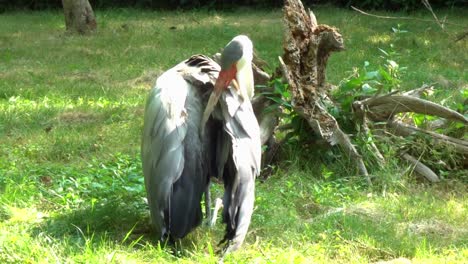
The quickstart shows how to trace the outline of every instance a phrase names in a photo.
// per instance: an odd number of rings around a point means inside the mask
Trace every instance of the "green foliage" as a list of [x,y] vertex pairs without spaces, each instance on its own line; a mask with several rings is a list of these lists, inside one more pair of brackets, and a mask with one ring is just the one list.
[[[377,142],[370,130],[365,133],[355,126],[361,120],[354,120],[354,115],[352,107],[353,102],[367,98],[402,90],[402,80],[407,72],[407,67],[403,67],[395,60],[401,58],[400,52],[396,49],[394,44],[390,42],[388,51],[379,48],[381,61],[379,66],[372,68],[367,60],[361,68],[355,68],[350,76],[341,81],[339,88],[334,91],[333,96],[339,106],[329,110],[350,133],[356,133],[356,140],[367,163],[373,167],[379,167],[378,161],[369,147],[370,144],[384,145],[389,144],[386,148],[385,155],[407,152],[416,157],[443,177],[456,178],[466,182],[466,172],[463,167],[463,156],[450,148],[439,146],[434,146],[429,137],[421,135],[414,135],[389,142]],[[404,113],[397,116],[417,127],[426,128],[430,122],[437,120],[438,117],[415,113]],[[465,129],[462,123],[452,122],[449,126],[439,129],[439,133],[451,135],[457,137],[463,137]],[[457,108],[461,113],[465,113],[465,108],[462,104],[464,90],[462,89],[458,98],[447,105],[443,99],[441,103],[450,108]],[[408,33],[399,23],[396,27],[392,27],[393,35],[393,42],[403,39],[403,34]],[[435,93],[448,94],[442,89],[437,89]],[[425,99],[434,100],[434,96]]]
[[273,91],[262,91],[261,93],[273,103],[263,111],[267,111],[265,112],[276,111],[280,118],[280,125],[284,130],[281,135],[283,142],[294,145],[301,145],[306,148],[307,143],[313,139],[313,133],[307,123],[295,110],[292,104],[292,95],[287,83],[283,83],[281,79],[279,78],[273,80],[269,83],[269,87],[273,87]]
[[378,49],[383,55],[381,56],[383,63],[372,69],[369,62],[366,60],[361,68],[354,68],[352,74],[341,82],[338,89],[334,91],[333,98],[338,102],[342,109],[331,111],[337,119],[345,115],[344,119],[350,119],[352,112],[352,104],[354,101],[366,98],[380,94],[388,93],[400,89],[402,75],[406,72],[407,67],[401,67],[393,58],[399,55],[395,50],[393,44],[391,44],[389,53],[382,49]]

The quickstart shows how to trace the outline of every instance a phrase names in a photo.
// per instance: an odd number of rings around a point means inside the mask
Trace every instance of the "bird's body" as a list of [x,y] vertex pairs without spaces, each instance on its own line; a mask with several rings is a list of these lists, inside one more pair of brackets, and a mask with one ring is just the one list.
[[[231,52],[223,52],[237,58],[235,72],[238,87],[228,86],[230,82],[225,80],[222,89],[215,87],[225,73],[222,60],[221,67],[211,59],[201,55],[196,55],[170,69],[158,78],[155,86],[150,93],[146,106],[141,150],[144,175],[152,221],[159,238],[163,239],[169,236],[174,239],[182,238],[202,222],[201,200],[209,185],[209,176],[217,176],[222,178],[225,186],[223,220],[227,224],[225,239],[229,244],[227,251],[234,250],[241,245],[247,232],[253,210],[255,176],[259,173],[261,149],[259,128],[249,98],[253,91],[253,76],[248,71],[251,61],[251,42],[247,38],[250,49],[245,52],[245,43],[240,43],[241,54],[232,54],[240,51],[234,47]],[[219,104],[210,99],[218,91]],[[210,101],[213,107],[207,109]]]
[[196,64],[196,60],[200,61],[209,59],[199,56],[194,56],[163,73],[158,79],[148,98],[145,113],[144,127],[141,150],[145,182],[151,214],[151,218],[157,234],[161,239],[170,236],[175,239],[183,237],[201,222],[202,216],[200,201],[208,183],[209,172],[206,163],[207,146],[202,141],[199,126],[203,109],[203,104],[202,100],[204,91],[202,82],[197,83],[198,77],[207,82],[211,82],[216,78],[219,67],[211,68],[211,64],[206,67]]

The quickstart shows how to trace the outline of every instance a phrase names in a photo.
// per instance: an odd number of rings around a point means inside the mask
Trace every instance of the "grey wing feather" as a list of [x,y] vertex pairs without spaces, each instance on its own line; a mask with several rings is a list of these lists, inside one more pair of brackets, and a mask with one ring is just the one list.
[[182,238],[195,227],[200,224],[202,216],[200,203],[202,196],[208,185],[208,178],[205,151],[206,145],[202,142],[199,125],[201,121],[203,94],[211,88],[219,70],[219,66],[207,57],[200,55],[195,55],[166,72],[158,78],[156,85],[150,93],[145,110],[144,125],[141,152],[145,181],[152,222],[160,239],[168,235],[172,238]]
[[173,183],[176,182],[182,173],[184,166],[184,150],[183,141],[187,132],[187,128],[185,123],[176,124],[169,113],[168,104],[162,96],[163,88],[155,86],[150,93],[147,102],[145,110],[144,124],[142,140],[141,152],[145,182],[151,214],[152,223],[158,235],[161,237],[165,235],[164,210],[166,210]]

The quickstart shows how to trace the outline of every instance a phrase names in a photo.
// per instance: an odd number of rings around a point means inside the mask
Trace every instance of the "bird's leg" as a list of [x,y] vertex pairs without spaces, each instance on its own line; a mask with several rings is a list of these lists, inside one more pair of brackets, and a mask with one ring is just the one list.
[[223,204],[222,199],[218,198],[217,198],[215,202],[215,209],[214,207],[212,218],[210,220],[209,226],[212,227],[214,226],[216,222],[219,209],[223,207]]
[[182,241],[181,239],[176,239],[172,240],[171,238],[171,253],[176,257],[182,257],[184,251]]
[[207,218],[206,222],[208,226],[212,226],[210,224],[211,217],[212,219],[211,210],[211,194],[210,190],[211,182],[210,180],[206,186],[205,195],[205,206],[206,220]]

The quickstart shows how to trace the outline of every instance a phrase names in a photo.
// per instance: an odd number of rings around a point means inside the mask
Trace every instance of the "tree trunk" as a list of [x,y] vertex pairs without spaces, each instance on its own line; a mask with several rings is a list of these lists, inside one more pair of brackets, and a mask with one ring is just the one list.
[[326,105],[333,104],[329,98],[329,91],[330,87],[326,82],[325,72],[328,59],[332,52],[344,50],[342,35],[335,28],[322,24],[318,24],[315,15],[310,11],[306,12],[300,0],[285,0],[284,11],[284,23],[286,27],[284,42],[284,54],[280,60],[281,70],[289,85],[293,98],[292,103],[296,112],[307,121],[315,133],[332,145],[339,145],[346,151],[355,162],[360,172],[366,179],[371,186],[371,182],[368,173],[362,158],[352,143],[348,135],[341,130],[335,118],[327,112]]
[[62,0],[65,18],[66,28],[67,32],[83,34],[87,34],[96,30],[97,25],[93,10],[88,0]]

